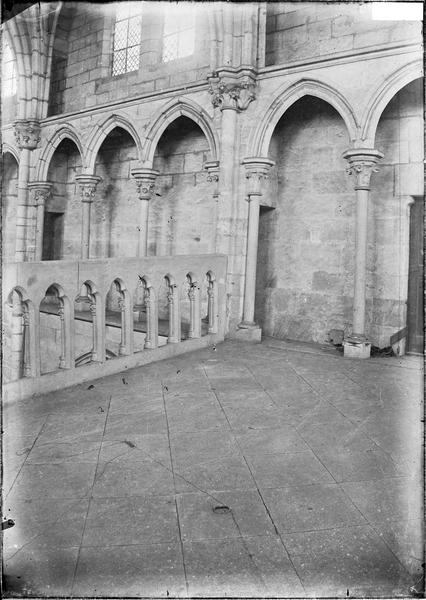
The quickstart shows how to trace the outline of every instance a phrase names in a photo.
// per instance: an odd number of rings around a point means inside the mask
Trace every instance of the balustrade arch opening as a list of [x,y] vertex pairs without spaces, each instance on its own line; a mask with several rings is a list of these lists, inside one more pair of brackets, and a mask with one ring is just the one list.
[[71,367],[72,365],[72,347],[71,316],[70,303],[61,286],[57,284],[52,284],[47,288],[44,296],[39,305],[39,339],[40,361],[40,373],[44,374]]
[[39,374],[39,368],[36,358],[36,326],[34,306],[23,289],[16,286],[10,293],[3,308],[3,322],[4,332],[2,340],[3,362],[3,379],[4,383],[15,381],[24,377],[33,377]]
[[101,296],[92,282],[86,281],[82,286],[79,295],[75,298],[74,305],[75,358],[75,365],[76,367],[93,362],[103,362],[105,350],[103,315]]
[[117,278],[112,283],[106,296],[105,305],[105,347],[106,359],[133,354],[132,320],[132,313],[130,303],[130,295],[124,283],[121,279]]

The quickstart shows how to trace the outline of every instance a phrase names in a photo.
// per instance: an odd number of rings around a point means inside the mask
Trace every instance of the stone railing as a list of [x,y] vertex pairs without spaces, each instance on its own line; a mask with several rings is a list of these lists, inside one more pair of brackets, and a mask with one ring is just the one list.
[[4,266],[3,277],[3,391],[6,400],[54,390],[93,379],[216,343],[224,339],[226,304],[225,286],[226,272],[226,257],[222,255],[97,259],[78,261],[55,261],[11,263]]

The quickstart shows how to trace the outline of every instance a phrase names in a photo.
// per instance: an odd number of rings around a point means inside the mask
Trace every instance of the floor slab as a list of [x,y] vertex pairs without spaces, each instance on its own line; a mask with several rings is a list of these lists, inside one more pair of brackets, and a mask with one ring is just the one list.
[[4,451],[3,517],[15,520],[15,526],[4,531],[4,571],[7,593],[17,596],[192,597],[349,597],[405,597],[421,575],[423,558],[422,375],[421,362],[408,358],[361,361],[343,359],[336,351],[266,339],[261,345],[233,341],[81,385],[6,405],[3,413]]

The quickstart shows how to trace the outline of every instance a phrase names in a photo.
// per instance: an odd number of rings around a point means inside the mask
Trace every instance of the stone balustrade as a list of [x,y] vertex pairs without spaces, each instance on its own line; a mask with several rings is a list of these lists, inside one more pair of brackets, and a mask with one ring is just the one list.
[[[6,264],[3,271],[4,356],[5,360],[4,396],[7,401],[35,393],[42,393],[121,371],[216,343],[224,339],[226,304],[225,285],[228,259],[223,255],[174,256],[97,259],[74,261],[19,262]],[[58,350],[57,364],[47,372],[43,370],[43,360],[55,343]],[[83,327],[90,347],[87,356],[82,356],[76,346]],[[114,329],[117,338],[117,353],[110,351],[106,343],[106,333]],[[45,339],[47,319],[56,323],[52,340]],[[117,307],[111,311],[107,301],[113,288]]]

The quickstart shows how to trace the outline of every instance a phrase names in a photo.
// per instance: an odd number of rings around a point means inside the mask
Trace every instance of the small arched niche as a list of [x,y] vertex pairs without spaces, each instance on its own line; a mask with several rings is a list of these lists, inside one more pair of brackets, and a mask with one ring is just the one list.
[[213,201],[211,184],[206,180],[206,173],[203,169],[203,163],[209,160],[210,150],[208,142],[201,128],[191,119],[185,116],[180,116],[170,123],[160,138],[154,155],[153,168],[160,172],[156,182],[156,193],[150,202],[150,209],[148,231],[148,250],[151,255],[197,254],[214,252],[214,212],[216,208]]

